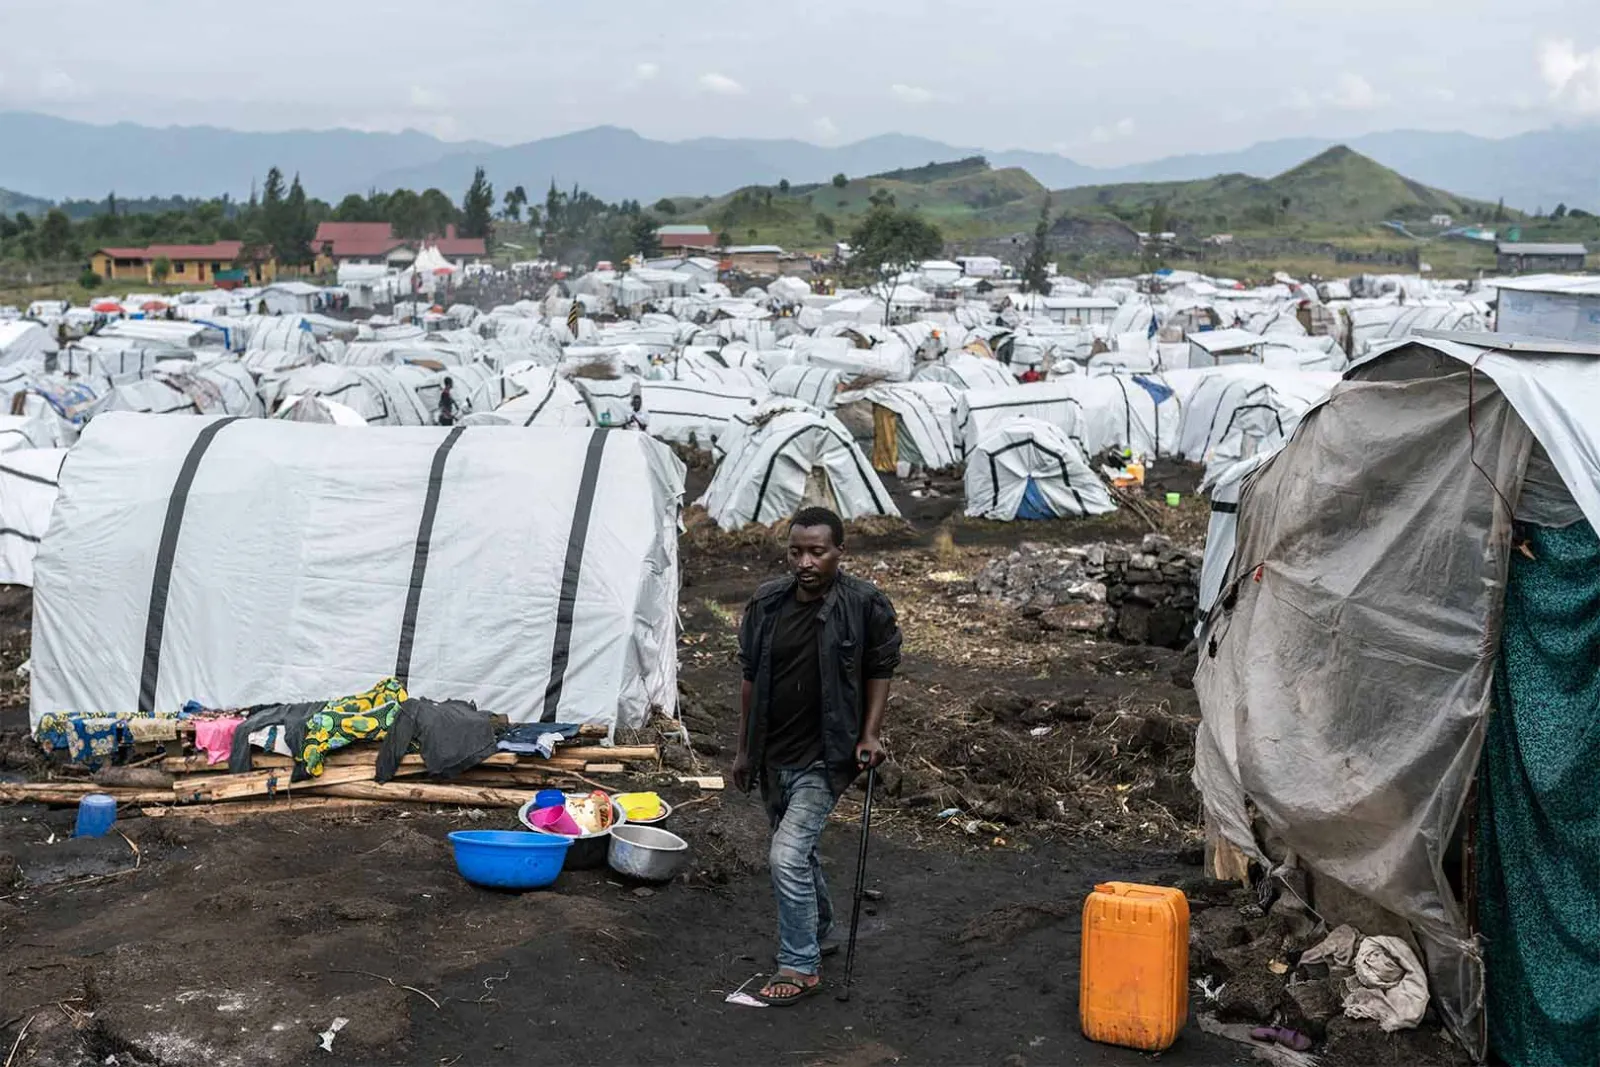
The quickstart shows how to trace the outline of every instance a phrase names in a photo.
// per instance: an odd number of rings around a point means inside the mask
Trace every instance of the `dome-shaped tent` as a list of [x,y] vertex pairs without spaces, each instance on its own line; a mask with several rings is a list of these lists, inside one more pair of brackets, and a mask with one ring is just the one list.
[[899,515],[894,502],[843,425],[832,416],[813,409],[802,409],[777,401],[772,408],[735,432],[701,502],[720,527],[733,530],[750,523],[771,523],[790,516],[809,504],[829,507],[846,520],[868,515]]
[[1102,480],[1094,474],[1079,447],[1058,426],[1030,417],[1015,417],[992,426],[967,458],[965,480],[967,516],[1008,521],[1016,519],[1049,519],[1104,514],[1116,508]]

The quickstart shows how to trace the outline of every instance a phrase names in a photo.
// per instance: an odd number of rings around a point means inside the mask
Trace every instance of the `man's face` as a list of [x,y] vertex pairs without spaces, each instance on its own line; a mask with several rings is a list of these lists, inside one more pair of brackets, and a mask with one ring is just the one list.
[[788,551],[789,565],[802,588],[815,589],[824,587],[831,583],[836,575],[842,555],[842,549],[834,543],[831,529],[827,526],[794,526],[790,531]]

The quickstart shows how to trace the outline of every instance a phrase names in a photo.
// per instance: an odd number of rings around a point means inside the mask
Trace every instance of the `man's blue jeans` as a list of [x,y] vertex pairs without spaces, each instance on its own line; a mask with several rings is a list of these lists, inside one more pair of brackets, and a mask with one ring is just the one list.
[[773,770],[774,803],[771,807],[774,830],[769,859],[779,918],[778,966],[806,975],[817,974],[821,958],[820,942],[832,930],[833,910],[822,869],[819,850],[820,835],[838,799],[831,787],[825,764],[819,761],[804,770]]

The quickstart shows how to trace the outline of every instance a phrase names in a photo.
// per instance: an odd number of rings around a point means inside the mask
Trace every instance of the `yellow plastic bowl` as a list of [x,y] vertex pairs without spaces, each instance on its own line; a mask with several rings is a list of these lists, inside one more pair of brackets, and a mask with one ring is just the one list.
[[623,809],[629,821],[644,821],[658,818],[663,812],[663,803],[659,795],[653,792],[621,794],[614,799]]

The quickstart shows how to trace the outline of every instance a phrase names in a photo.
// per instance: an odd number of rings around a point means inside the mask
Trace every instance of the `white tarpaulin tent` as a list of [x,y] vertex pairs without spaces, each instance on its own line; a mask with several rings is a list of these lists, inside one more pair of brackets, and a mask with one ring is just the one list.
[[1009,388],[1017,385],[1017,379],[1007,367],[992,359],[961,352],[953,352],[946,355],[943,361],[922,366],[915,372],[914,381],[941,381],[960,389],[994,389]]
[[[904,462],[931,470],[938,470],[955,466],[959,461],[959,451],[954,434],[955,411],[958,401],[958,391],[945,383],[928,381],[879,385],[864,392],[865,400],[892,413],[897,420],[894,462]],[[877,463],[883,442],[875,442],[874,453],[875,466],[886,469]]]
[[768,383],[772,394],[801,400],[814,407],[828,409],[837,406],[838,393],[844,378],[843,373],[837,370],[812,367],[800,364],[793,364],[779,368],[772,373]]
[[[578,428],[594,425],[593,413],[583,395],[571,381],[553,368],[524,364],[484,383],[470,394],[470,413],[462,419],[463,424],[508,424],[522,426],[569,427]],[[495,405],[494,396],[507,394],[510,398]]]
[[59,448],[39,448],[9,451],[0,457],[0,583],[30,586],[34,585],[34,560],[38,545],[45,534],[56,498],[58,477],[67,450]]
[[[1275,447],[1289,435],[1305,410],[1326,396],[1340,380],[1337,374],[1275,370],[1257,365],[1238,365],[1213,369],[1171,372],[1162,378],[1184,397],[1176,453],[1190,462],[1209,464],[1215,455],[1235,460]],[[1191,386],[1179,381],[1196,376],[1199,381]]]
[[513,720],[642,725],[653,707],[671,713],[676,699],[677,523],[684,469],[667,449],[641,434],[498,427],[360,429],[276,421],[109,415],[93,421],[66,463],[60,497],[37,560],[31,712],[35,727],[45,712],[101,712],[109,708],[174,713],[192,698],[211,708],[332,699],[395,675],[418,697],[468,700]]
[[998,520],[1061,518],[1103,514],[1116,509],[1105,484],[1092,471],[1079,447],[1058,426],[1029,417],[1014,417],[993,425],[966,460],[965,486],[968,516]]
[[846,520],[869,515],[899,515],[897,507],[846,428],[833,416],[810,408],[798,408],[793,400],[775,399],[756,412],[751,423],[736,422],[722,444],[725,453],[701,502],[718,526],[731,530],[753,522],[768,524],[791,516],[803,507],[814,504],[829,507]]
[[732,419],[737,416],[748,417],[765,396],[764,392],[759,395],[749,386],[731,383],[713,386],[683,381],[660,381],[644,380],[639,388],[650,435],[660,440],[694,446],[709,451]]
[[23,361],[41,361],[48,355],[58,350],[57,340],[41,324],[25,321],[0,322],[0,365],[8,365]]
[[272,417],[288,421],[332,424],[344,426],[367,426],[367,422],[359,413],[345,405],[325,397],[313,395],[295,395],[287,398],[279,409]]

